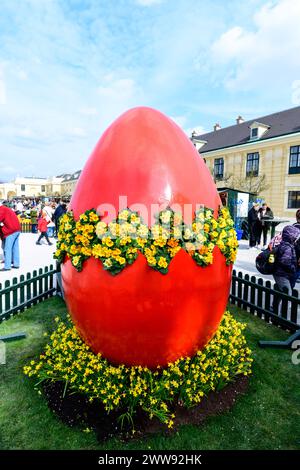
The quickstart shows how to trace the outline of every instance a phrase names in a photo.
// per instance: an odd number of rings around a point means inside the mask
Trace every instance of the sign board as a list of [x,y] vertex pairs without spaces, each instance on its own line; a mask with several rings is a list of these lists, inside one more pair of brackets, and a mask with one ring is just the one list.
[[249,194],[245,193],[238,193],[237,196],[237,217],[247,217],[249,208]]

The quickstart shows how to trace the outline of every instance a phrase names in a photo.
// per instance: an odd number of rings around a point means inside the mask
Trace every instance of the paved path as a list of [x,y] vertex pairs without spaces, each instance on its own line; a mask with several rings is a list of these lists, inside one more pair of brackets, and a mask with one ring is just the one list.
[[253,275],[257,277],[260,277],[266,280],[274,281],[273,276],[269,275],[263,275],[257,271],[255,264],[256,257],[260,252],[260,250],[254,249],[249,249],[249,242],[245,240],[241,240],[239,243],[239,247],[236,261],[233,268],[237,271],[241,271],[245,274],[247,273],[251,276]]
[[[32,273],[32,271],[47,266],[51,264],[55,264],[55,260],[53,260],[53,254],[55,250],[55,239],[51,238],[52,246],[46,245],[48,244],[36,245],[38,235],[29,233],[21,233],[20,238],[20,269],[13,269],[10,271],[0,272],[0,283],[2,283],[8,279],[10,280],[14,277],[18,277],[22,274],[26,274],[28,272]],[[5,265],[1,262],[3,258],[2,251],[0,248],[0,256],[1,260],[0,269]]]

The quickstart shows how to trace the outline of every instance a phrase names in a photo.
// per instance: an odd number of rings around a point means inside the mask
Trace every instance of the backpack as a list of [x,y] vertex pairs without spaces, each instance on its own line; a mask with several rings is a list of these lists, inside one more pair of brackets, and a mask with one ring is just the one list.
[[[264,274],[269,275],[274,273],[275,272],[276,252],[279,250],[275,248],[275,249],[271,250],[268,248],[257,255],[256,260],[256,267],[258,271],[262,274]],[[270,259],[270,254],[274,257],[273,262],[272,260],[272,256]]]

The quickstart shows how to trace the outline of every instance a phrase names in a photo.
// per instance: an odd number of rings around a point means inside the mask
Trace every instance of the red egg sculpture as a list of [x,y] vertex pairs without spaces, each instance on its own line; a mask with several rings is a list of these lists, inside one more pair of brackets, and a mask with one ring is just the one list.
[[[74,322],[82,337],[95,353],[100,353],[112,363],[131,365],[140,365],[149,367],[164,366],[182,356],[192,356],[207,343],[216,331],[226,307],[231,279],[231,266],[226,265],[225,258],[216,246],[212,266],[200,267],[182,248],[172,260],[167,274],[162,274],[149,266],[141,253],[133,264],[114,276],[104,270],[100,261],[92,257],[85,261],[82,272],[77,272],[67,258],[62,265],[62,278],[67,306]],[[154,109],[139,106],[124,113],[105,131],[82,171],[71,201],[71,208],[76,219],[88,209],[96,208],[103,204],[110,204],[119,210],[119,196],[126,196],[128,207],[137,203],[142,204],[151,212],[151,205],[164,203],[169,206],[189,204],[194,211],[198,203],[213,209],[217,216],[220,200],[209,170],[193,145],[183,132],[173,121]]]

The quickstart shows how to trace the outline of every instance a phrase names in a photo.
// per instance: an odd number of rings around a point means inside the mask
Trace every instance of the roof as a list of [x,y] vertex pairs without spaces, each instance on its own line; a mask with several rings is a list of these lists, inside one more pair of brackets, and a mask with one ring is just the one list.
[[72,174],[68,174],[64,175],[63,174],[64,178],[62,182],[66,182],[73,181],[79,179],[80,173],[81,175],[81,170],[79,170]]
[[254,193],[246,191],[241,190],[228,187],[218,187],[217,190],[219,192],[233,191],[234,192],[243,193],[251,195],[256,195],[256,193]]
[[[300,131],[300,106],[290,109],[246,121],[240,124],[237,124],[208,133],[195,136],[193,138],[208,142],[201,147],[200,152],[202,154],[209,151],[245,144],[249,142],[262,141],[272,138],[295,133]],[[258,122],[268,126],[270,128],[264,133],[262,137],[256,140],[250,139],[250,132],[249,127],[253,122]]]

